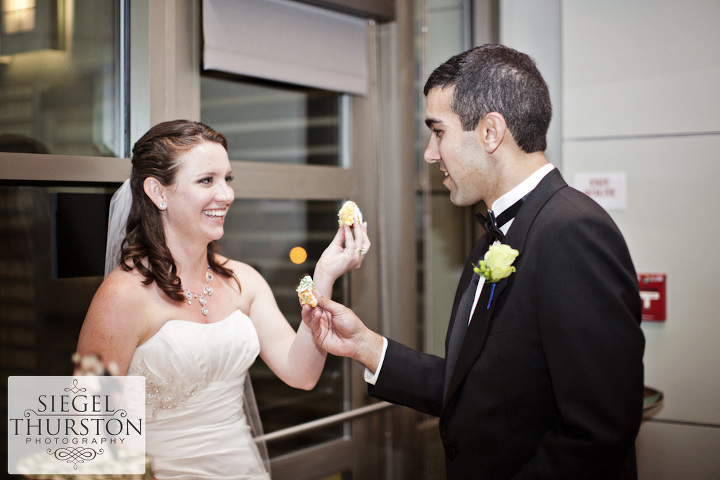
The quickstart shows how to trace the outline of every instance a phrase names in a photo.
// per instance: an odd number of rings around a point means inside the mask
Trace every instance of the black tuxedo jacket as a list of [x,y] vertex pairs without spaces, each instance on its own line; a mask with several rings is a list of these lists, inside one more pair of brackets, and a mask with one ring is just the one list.
[[[633,445],[642,419],[644,338],[639,326],[641,310],[636,274],[625,241],[609,215],[590,198],[567,185],[558,171],[553,169],[527,197],[508,232],[505,242],[520,252],[515,262],[516,272],[497,283],[490,306],[478,304],[463,342],[446,394],[444,390],[445,359],[419,352],[391,340],[376,384],[368,389],[372,396],[440,417],[440,433],[445,448],[448,479],[592,479],[605,480],[637,478]],[[469,257],[459,283],[449,328],[451,332],[460,296],[471,279],[472,269],[487,249],[487,242],[481,239]]]

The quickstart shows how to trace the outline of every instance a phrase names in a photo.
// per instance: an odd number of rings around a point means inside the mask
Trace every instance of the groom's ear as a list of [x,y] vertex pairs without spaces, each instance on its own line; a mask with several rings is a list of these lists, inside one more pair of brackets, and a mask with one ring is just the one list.
[[156,178],[152,177],[147,177],[143,183],[143,188],[146,194],[155,205],[159,209],[164,210],[166,202],[165,194],[165,190],[163,186]]
[[478,129],[488,154],[494,153],[503,141],[507,132],[507,126],[503,115],[497,112],[490,112],[479,122]]

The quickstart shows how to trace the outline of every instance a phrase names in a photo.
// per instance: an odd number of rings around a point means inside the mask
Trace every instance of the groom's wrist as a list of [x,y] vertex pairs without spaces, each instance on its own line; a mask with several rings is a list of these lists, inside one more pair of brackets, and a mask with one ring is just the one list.
[[375,385],[383,366],[386,351],[387,351],[388,342],[386,338],[382,337],[383,342],[383,346],[379,363],[375,372],[365,367],[364,379],[368,384]]
[[355,358],[354,359],[363,365],[369,370],[376,373],[380,365],[383,354],[385,341],[383,337],[370,329],[366,329],[365,333],[361,341],[359,342]]

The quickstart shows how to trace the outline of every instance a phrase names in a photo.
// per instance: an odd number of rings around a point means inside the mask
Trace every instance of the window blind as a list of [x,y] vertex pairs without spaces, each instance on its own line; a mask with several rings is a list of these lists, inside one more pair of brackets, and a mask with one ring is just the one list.
[[322,89],[363,95],[367,93],[368,75],[365,20],[316,7],[285,0],[205,0],[203,4],[204,64],[205,70],[214,70]]

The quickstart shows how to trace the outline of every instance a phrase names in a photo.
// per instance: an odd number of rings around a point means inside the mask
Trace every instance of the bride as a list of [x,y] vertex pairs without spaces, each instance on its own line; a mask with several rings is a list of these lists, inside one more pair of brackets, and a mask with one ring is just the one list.
[[[215,252],[216,241],[222,237],[225,216],[234,198],[226,137],[201,123],[180,120],[161,123],[151,128],[133,147],[132,171],[128,186],[132,200],[120,257],[95,294],[80,332],[77,350],[80,355],[99,354],[105,364],[116,363],[119,375],[143,375],[146,379],[146,447],[156,478],[208,478],[263,479],[270,478],[251,436],[243,405],[243,391],[248,370],[258,354],[279,378],[292,387],[309,390],[318,383],[327,354],[315,345],[310,329],[302,322],[296,332],[283,316],[265,279],[246,263],[224,258]],[[343,226],[319,259],[314,272],[315,289],[329,298],[335,279],[360,266],[370,244],[366,224],[356,219],[354,227]]]

